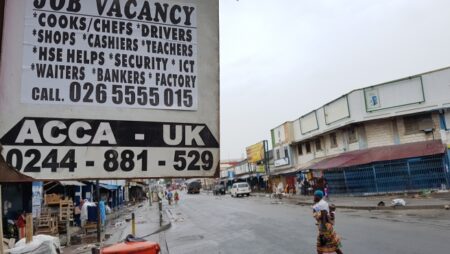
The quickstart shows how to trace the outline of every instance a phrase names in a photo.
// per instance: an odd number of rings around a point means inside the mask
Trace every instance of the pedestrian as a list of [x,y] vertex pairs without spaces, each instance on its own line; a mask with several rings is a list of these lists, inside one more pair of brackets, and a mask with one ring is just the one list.
[[16,221],[16,225],[18,229],[19,233],[19,239],[21,239],[25,237],[26,231],[26,214],[24,210],[19,216]]
[[177,190],[175,190],[174,196],[175,204],[178,204],[179,198],[179,194]]
[[306,179],[306,177],[302,180],[301,185],[302,194],[305,196],[307,196],[308,188],[308,183]]
[[76,226],[81,227],[81,211],[82,203],[80,202],[77,206],[75,202],[74,205],[75,205],[74,208],[74,221]]
[[277,195],[279,199],[282,199],[284,189],[283,187],[283,183],[281,182],[278,183],[277,191]]
[[172,198],[173,194],[171,190],[168,190],[167,195],[167,199],[170,206],[172,202]]
[[[317,190],[314,194],[314,200],[315,204],[313,207],[313,215],[316,220],[318,228],[318,232],[317,241],[316,245],[318,254],[333,253],[342,254],[341,247],[341,242],[339,237],[334,230],[333,224],[330,217],[330,208],[327,202],[323,198],[324,194],[321,190]],[[333,221],[334,219],[334,213],[333,216]]]
[[323,191],[319,190],[318,190],[314,192],[314,195],[313,200],[314,198],[313,212],[319,212],[322,210],[326,210],[329,214],[329,205],[323,198],[324,194]]
[[328,201],[329,195],[329,191],[328,184],[325,180],[324,187],[324,194]]
[[335,225],[335,214],[336,208],[334,204],[330,204],[329,207],[330,212],[329,217],[330,222],[334,225]]

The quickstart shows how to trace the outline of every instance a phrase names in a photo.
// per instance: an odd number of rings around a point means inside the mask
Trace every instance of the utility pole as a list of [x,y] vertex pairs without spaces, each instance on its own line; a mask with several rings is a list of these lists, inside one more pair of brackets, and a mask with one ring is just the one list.
[[270,174],[269,161],[268,141],[266,140],[264,140],[264,160],[265,170],[267,177],[266,190],[268,187],[268,183],[270,178]]

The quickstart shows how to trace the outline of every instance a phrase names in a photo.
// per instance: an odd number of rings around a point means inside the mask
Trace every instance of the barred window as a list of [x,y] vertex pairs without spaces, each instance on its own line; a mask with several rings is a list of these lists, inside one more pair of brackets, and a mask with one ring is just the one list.
[[337,142],[337,138],[336,133],[331,133],[330,136],[330,144],[331,142],[330,147],[333,148],[334,148],[338,146]]
[[299,155],[303,155],[302,143],[300,143],[297,145],[298,153]]
[[431,114],[420,114],[418,115],[406,116],[403,118],[405,130],[405,135],[419,133],[423,130],[428,129],[432,129],[433,127],[433,123],[432,119]]
[[319,138],[315,140],[315,143],[316,151],[321,151],[322,149],[321,143],[321,139]]
[[306,153],[311,153],[311,147],[310,142],[307,142],[305,145],[306,149]]
[[358,138],[356,128],[354,127],[350,127],[348,130],[348,135],[349,143],[353,143],[358,142]]

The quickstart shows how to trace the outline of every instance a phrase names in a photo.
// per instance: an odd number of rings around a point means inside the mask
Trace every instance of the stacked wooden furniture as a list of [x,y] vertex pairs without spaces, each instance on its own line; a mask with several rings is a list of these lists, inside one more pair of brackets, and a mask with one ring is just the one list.
[[97,232],[97,224],[98,223],[94,222],[87,221],[85,225],[83,227],[84,231],[86,235],[92,234]]
[[38,219],[37,225],[36,234],[41,234],[54,235],[58,234],[57,217],[52,217],[50,210],[47,208],[43,208],[41,212],[41,215]]
[[44,197],[44,201],[45,205],[59,205],[61,198],[61,196],[57,194],[46,194]]
[[[73,222],[73,215],[74,207],[72,199],[68,198],[63,198],[57,194],[45,194],[44,199],[45,205],[41,213],[41,218],[39,218],[39,226],[42,222],[42,229],[39,229],[38,225],[38,231],[48,234],[55,234],[53,233],[56,229],[56,233],[61,233],[66,232],[67,228],[67,222]],[[49,225],[51,223],[51,231]]]
[[60,199],[59,206],[59,219],[58,223],[59,231],[62,232],[66,232],[67,226],[67,222],[73,222],[73,219],[74,207],[72,199]]

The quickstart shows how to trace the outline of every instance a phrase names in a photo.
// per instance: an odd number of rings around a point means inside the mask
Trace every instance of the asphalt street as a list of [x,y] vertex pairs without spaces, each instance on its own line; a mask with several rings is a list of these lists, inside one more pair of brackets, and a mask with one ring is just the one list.
[[[166,206],[168,216],[172,222],[172,227],[164,234],[170,254],[207,253],[301,253],[309,254],[315,253],[315,247],[317,230],[310,207],[297,205],[264,197],[254,197],[232,198],[228,195],[224,196],[215,196],[204,193],[197,195],[190,195],[183,193],[179,205]],[[347,210],[338,210],[335,229],[342,239],[344,253],[353,253],[376,254],[382,253],[399,254],[449,253],[450,247],[450,230],[449,211],[403,211],[375,212]]]

